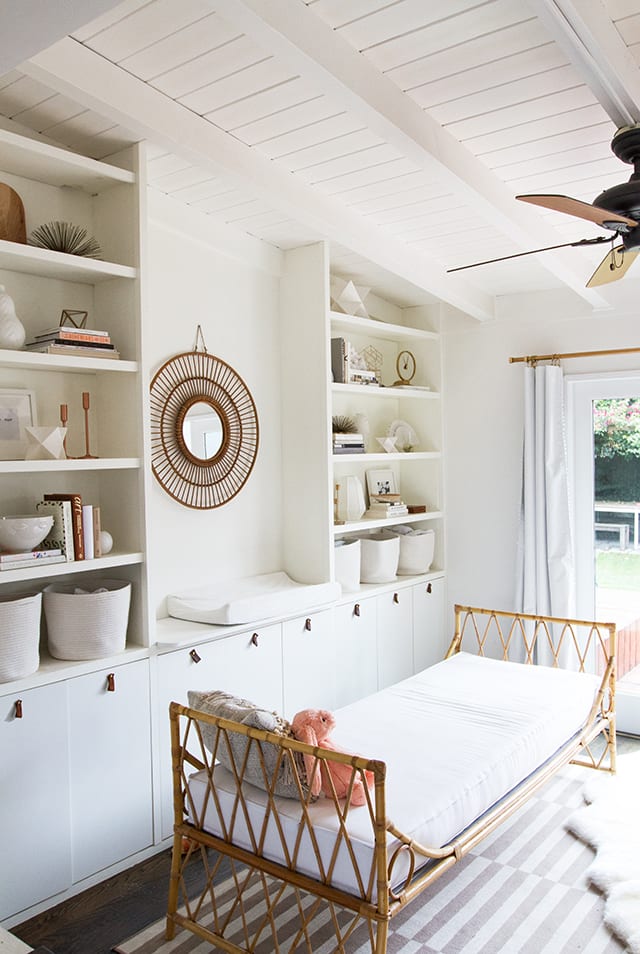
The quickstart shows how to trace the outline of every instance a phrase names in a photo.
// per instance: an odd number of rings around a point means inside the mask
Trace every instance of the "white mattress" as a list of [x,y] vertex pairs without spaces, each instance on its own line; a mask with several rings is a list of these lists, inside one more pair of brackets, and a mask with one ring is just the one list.
[[333,602],[341,596],[341,586],[337,583],[304,584],[293,580],[283,571],[205,585],[169,595],[167,600],[168,612],[172,617],[195,622],[226,625],[268,621],[301,612],[307,612],[313,608]]
[[[550,757],[581,728],[591,708],[600,681],[588,675],[486,659],[461,653],[385,690],[336,711],[337,726],[331,737],[344,749],[386,762],[387,817],[404,833],[427,846],[442,846],[450,841]],[[366,884],[373,854],[373,833],[366,808],[351,809],[347,820],[361,874]],[[321,799],[311,809],[322,858],[328,863],[334,845],[337,826],[332,806]],[[288,846],[292,849],[298,833],[299,808],[296,800],[278,799]],[[224,818],[230,819],[234,801],[232,776],[218,765],[214,772]],[[356,877],[346,851],[342,850],[331,882],[337,887],[357,893]],[[309,839],[299,854],[298,870],[315,878],[322,878]],[[273,861],[283,861],[279,836],[271,818],[264,854]],[[200,818],[206,787],[206,776],[198,772],[190,778],[189,786]],[[244,785],[252,806],[254,826],[262,819],[266,797],[259,789]],[[218,836],[222,832],[214,804],[208,798],[203,827]],[[251,848],[242,813],[238,811],[233,841],[244,848]],[[394,869],[394,887],[403,881],[407,872]],[[389,836],[390,851],[397,842]]]

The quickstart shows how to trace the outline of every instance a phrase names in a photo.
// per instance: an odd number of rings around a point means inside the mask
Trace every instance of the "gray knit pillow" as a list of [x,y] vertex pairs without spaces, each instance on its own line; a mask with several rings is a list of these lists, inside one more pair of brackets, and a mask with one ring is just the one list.
[[[275,794],[289,798],[299,798],[299,790],[292,772],[289,759],[282,756],[278,746],[270,742],[251,740],[241,734],[229,733],[227,742],[225,736],[220,738],[215,756],[225,768],[232,772],[232,758],[238,773],[241,769],[245,755],[247,743],[251,745],[243,778],[265,792],[270,786],[277,768],[277,779],[273,790]],[[284,737],[294,738],[290,725],[285,719],[246,700],[222,691],[211,691],[205,692],[190,690],[187,695],[190,707],[214,716],[238,722],[246,726],[275,733]],[[216,726],[200,723],[203,741],[209,752],[213,753],[218,730]],[[297,758],[299,753],[294,753],[299,776],[304,792],[306,788],[304,781],[304,768],[302,760]],[[261,763],[258,746],[261,750],[264,763],[264,770]]]

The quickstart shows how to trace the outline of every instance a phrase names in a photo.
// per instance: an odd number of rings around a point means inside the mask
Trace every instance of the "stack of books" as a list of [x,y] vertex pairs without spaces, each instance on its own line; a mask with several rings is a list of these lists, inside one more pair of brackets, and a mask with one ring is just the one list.
[[79,493],[53,493],[45,494],[42,501],[36,505],[37,512],[51,514],[54,519],[52,529],[41,545],[47,549],[59,549],[66,561],[76,561],[101,557],[100,534],[101,530],[100,507],[84,504]]
[[369,508],[366,513],[367,517],[379,519],[382,518],[398,518],[396,517],[407,515],[409,511],[407,506],[399,494],[370,494],[370,501]]
[[364,436],[360,433],[343,433],[333,432],[333,454],[361,453],[365,452]]
[[0,553],[0,571],[14,570],[25,568],[43,567],[49,565],[66,561],[66,557],[58,547],[46,550],[35,550],[24,552],[4,552]]
[[110,334],[106,331],[73,327],[65,325],[52,328],[34,336],[34,340],[26,344],[26,349],[31,351],[52,354],[63,354],[79,356],[118,359],[120,355],[111,341]]

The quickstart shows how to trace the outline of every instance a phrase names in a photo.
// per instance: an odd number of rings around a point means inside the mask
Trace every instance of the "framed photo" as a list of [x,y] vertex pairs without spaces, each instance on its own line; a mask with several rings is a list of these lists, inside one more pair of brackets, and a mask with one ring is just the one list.
[[388,494],[397,494],[398,492],[395,474],[392,470],[388,469],[382,470],[371,470],[366,472],[367,489],[369,496],[373,495]]
[[34,391],[21,389],[0,389],[0,460],[24,460],[26,455],[27,439],[24,427],[37,425],[35,397]]

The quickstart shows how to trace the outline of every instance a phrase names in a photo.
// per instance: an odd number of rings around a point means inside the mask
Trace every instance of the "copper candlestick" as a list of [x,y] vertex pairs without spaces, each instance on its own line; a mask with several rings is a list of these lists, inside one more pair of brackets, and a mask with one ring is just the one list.
[[[66,429],[68,420],[68,404],[60,404],[60,418],[61,426]],[[66,445],[67,437],[65,432],[65,436],[63,440],[63,448],[65,455],[66,459],[74,459],[68,454]]]
[[89,417],[88,419],[90,404],[90,396],[88,392],[82,392],[82,402],[84,413],[85,441],[85,454],[78,459],[96,459],[96,455],[91,455],[89,447]]

